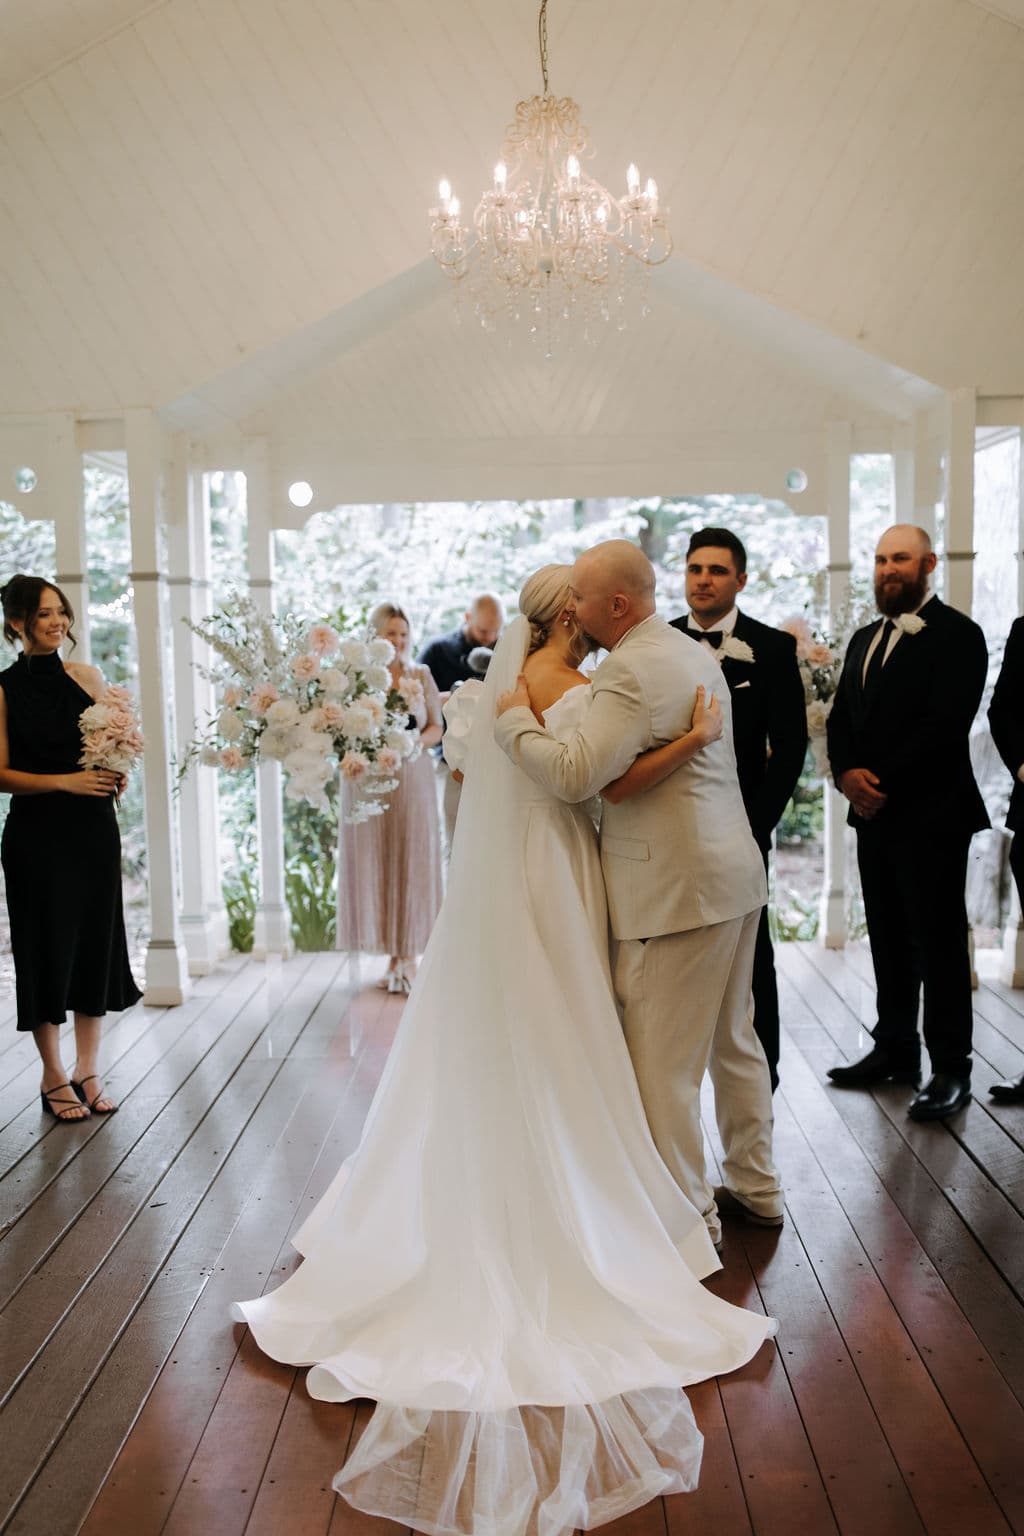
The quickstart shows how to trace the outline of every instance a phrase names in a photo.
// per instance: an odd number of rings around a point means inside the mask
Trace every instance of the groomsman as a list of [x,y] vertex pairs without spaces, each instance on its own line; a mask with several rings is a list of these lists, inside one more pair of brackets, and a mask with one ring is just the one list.
[[[737,599],[747,583],[746,552],[741,540],[726,528],[699,529],[689,541],[685,590],[690,614],[672,621],[672,625],[701,643],[719,663],[731,695],[734,747],[741,793],[748,818],[767,870],[773,834],[800,776],[806,754],[807,730],[804,692],[797,662],[795,637],[750,618],[737,607]],[[763,907],[758,928],[753,971],[754,1029],[765,1050],[773,1090],[778,1086],[779,1024],[778,994],[767,907]]]
[[859,1062],[832,1068],[828,1075],[837,1086],[869,1087],[887,1080],[917,1084],[920,1076],[919,1001],[923,983],[923,1029],[933,1076],[908,1107],[912,1119],[929,1120],[950,1116],[971,1100],[972,999],[965,883],[970,837],[990,824],[970,764],[968,737],[986,680],[987,650],[980,626],[929,593],[929,579],[937,562],[925,530],[898,524],[884,532],[875,552],[875,596],[882,618],[858,631],[851,639],[828,724],[829,755],[836,784],[850,802],[849,822],[857,831],[858,860],[877,991],[877,1016],[873,1049]]
[[[1011,844],[1010,865],[1024,910],[1024,616],[1013,623],[1006,645],[1003,661],[990,704],[988,717],[994,744],[1015,780],[1005,824],[1014,834]],[[993,1085],[988,1092],[999,1102],[1024,1102],[1024,1073],[1017,1080]]]

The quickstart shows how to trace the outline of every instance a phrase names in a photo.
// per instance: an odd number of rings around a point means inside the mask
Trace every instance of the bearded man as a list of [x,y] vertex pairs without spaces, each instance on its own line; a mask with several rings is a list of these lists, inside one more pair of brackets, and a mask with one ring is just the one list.
[[829,757],[836,785],[850,802],[849,822],[857,831],[858,861],[877,992],[877,1021],[873,1049],[860,1061],[832,1068],[828,1075],[836,1087],[869,1088],[886,1081],[918,1084],[920,1076],[919,1004],[923,988],[923,1032],[931,1063],[931,1079],[909,1104],[908,1115],[917,1120],[943,1119],[970,1102],[972,1031],[971,979],[965,885],[970,837],[990,824],[970,764],[969,733],[986,681],[988,651],[979,625],[929,593],[929,580],[937,562],[927,532],[911,525],[895,525],[882,534],[875,555],[875,598],[882,617],[852,636],[828,724]]

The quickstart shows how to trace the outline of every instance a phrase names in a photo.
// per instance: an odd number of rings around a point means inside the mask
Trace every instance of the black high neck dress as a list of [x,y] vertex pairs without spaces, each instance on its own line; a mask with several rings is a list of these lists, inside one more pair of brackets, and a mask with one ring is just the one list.
[[[51,792],[34,795],[14,795],[0,842],[15,968],[18,1030],[31,1030],[44,1023],[62,1024],[70,1011],[93,1016],[125,1009],[141,997],[130,970],[123,916],[120,836],[113,799]],[[79,716],[93,701],[65,669],[58,653],[28,656],[23,653],[0,677],[6,703],[10,768],[29,773],[60,774],[78,772],[81,747]]]

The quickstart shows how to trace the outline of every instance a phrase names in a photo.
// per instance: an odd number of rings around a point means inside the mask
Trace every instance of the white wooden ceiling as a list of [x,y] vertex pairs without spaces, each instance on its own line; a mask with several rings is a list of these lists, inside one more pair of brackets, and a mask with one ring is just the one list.
[[539,88],[533,0],[88,0],[3,0],[0,20],[0,414],[67,410],[98,417],[149,404],[192,432],[292,430],[319,437],[347,423],[354,436],[442,438],[513,434],[704,431],[713,419],[804,429],[840,410],[904,418],[934,387],[1024,393],[1024,31],[1024,0],[635,0],[550,0],[551,86],[581,101],[601,179],[618,187],[630,158],[659,179],[681,257],[654,290],[660,308],[640,333],[607,343],[621,372],[598,380],[611,355],[584,353],[538,384],[537,359],[513,352],[497,367],[493,340],[449,325],[445,284],[423,261],[437,178],[448,174],[468,207],[486,181],[515,101]]

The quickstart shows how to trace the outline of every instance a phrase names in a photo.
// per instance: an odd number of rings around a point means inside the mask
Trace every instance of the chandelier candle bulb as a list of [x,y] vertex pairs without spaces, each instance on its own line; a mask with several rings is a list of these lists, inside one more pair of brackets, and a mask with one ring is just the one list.
[[627,170],[627,191],[630,198],[636,198],[639,188],[640,180],[638,168],[635,164],[630,163]]
[[652,178],[648,178],[645,188],[645,196],[650,206],[650,210],[653,214],[657,211],[658,195],[658,190],[656,181]]
[[568,185],[570,192],[578,192],[580,184],[580,164],[575,155],[569,155],[566,162],[566,169]]
[[499,161],[494,170],[494,186],[496,192],[503,195],[506,189],[507,173],[507,168],[503,161]]

